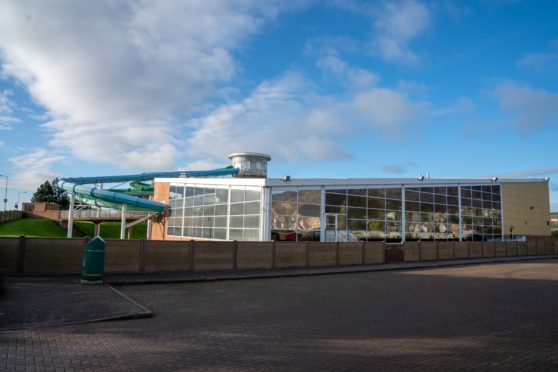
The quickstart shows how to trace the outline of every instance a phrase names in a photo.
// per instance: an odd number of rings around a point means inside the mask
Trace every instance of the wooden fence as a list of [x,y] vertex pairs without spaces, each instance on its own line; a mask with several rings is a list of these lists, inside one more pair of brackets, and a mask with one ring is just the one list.
[[[132,273],[194,271],[299,268],[330,267],[356,265],[386,264],[386,250],[392,250],[395,246],[377,242],[326,243],[314,242],[236,242],[125,240],[106,240],[105,269],[106,273],[128,272]],[[43,274],[55,274],[80,273],[82,268],[83,250],[89,238],[20,238],[0,238],[0,273]],[[538,239],[524,242],[407,242],[397,247],[402,250],[402,258],[404,262],[411,262],[462,259],[467,258],[554,255],[558,254],[558,240]]]
[[14,210],[12,211],[4,211],[0,212],[0,223],[8,222],[14,220],[16,220],[22,218],[24,212],[20,211]]

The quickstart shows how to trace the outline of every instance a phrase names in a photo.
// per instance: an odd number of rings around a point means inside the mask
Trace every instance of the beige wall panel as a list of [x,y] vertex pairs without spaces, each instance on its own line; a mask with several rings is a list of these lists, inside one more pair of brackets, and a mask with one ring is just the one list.
[[454,259],[454,243],[450,241],[446,242],[437,242],[438,248],[438,258],[441,260],[449,260]]
[[437,246],[436,242],[422,242],[420,243],[421,251],[421,261],[427,261],[436,260],[437,258]]
[[365,264],[380,264],[385,263],[385,247],[383,242],[365,242]]
[[502,194],[504,214],[504,235],[510,234],[510,226],[514,226],[513,235],[533,235],[550,236],[550,226],[547,224],[550,219],[550,210],[548,186],[548,182],[526,182],[522,183],[502,183]]
[[198,242],[193,242],[194,252],[194,260],[193,267],[194,271],[230,270],[233,270],[234,250],[234,242]]
[[237,269],[272,269],[272,256],[273,242],[237,242]]
[[358,265],[362,264],[363,259],[363,250],[364,244],[357,242],[349,242],[347,243],[339,243],[339,265],[342,266],[354,265]]
[[27,238],[25,244],[23,272],[27,274],[42,273],[50,273],[54,274],[69,273],[80,273],[82,270],[83,252],[85,240],[81,238],[77,239],[53,238]]
[[337,261],[336,260],[336,249],[337,243],[329,242],[308,242],[308,267],[318,267],[335,266]]
[[191,254],[189,242],[161,241],[146,240],[144,243],[144,272],[161,272],[188,271],[190,268],[190,262]]
[[455,257],[456,259],[460,259],[469,258],[469,249],[471,249],[470,254],[471,254],[471,258],[477,257],[481,257],[482,255],[482,248],[481,246],[477,248],[476,248],[472,246],[470,248],[470,243],[468,242],[454,242],[455,250]]
[[404,246],[403,244],[404,260],[406,262],[415,262],[419,261],[419,255],[420,243],[416,242],[405,242]]
[[0,273],[6,274],[11,273],[16,273],[18,268],[18,258],[20,243],[20,238],[0,238]]
[[109,273],[112,272],[139,272],[140,260],[140,240],[107,240],[106,239],[105,261],[105,272]]
[[306,243],[302,242],[275,242],[275,267],[278,268],[301,267],[306,267]]

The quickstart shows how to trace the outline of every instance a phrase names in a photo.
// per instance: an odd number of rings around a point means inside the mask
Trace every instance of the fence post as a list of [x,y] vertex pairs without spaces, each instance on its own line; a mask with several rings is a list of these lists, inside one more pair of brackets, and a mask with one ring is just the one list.
[[382,243],[383,247],[382,251],[383,259],[383,264],[386,264],[386,245],[385,241]]
[[235,240],[233,242],[233,271],[236,271],[237,269],[237,258],[238,242],[239,241]]
[[17,273],[22,274],[24,269],[25,249],[26,241],[26,237],[24,236],[20,236],[19,239],[19,247],[17,261]]
[[339,267],[339,242],[336,242],[336,267]]
[[189,267],[189,271],[192,272],[194,271],[195,250],[194,241],[192,240],[190,240],[190,258]]
[[309,265],[309,246],[308,242],[305,242],[305,262],[307,268]]
[[143,239],[142,238],[139,242],[139,271],[140,273],[144,273],[144,244],[145,240]]
[[272,269],[275,269],[276,265],[276,244],[275,240],[272,240]]

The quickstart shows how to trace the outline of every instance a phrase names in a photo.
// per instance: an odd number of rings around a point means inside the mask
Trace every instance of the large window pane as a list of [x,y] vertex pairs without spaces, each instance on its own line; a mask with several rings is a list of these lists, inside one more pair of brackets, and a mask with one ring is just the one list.
[[381,198],[385,198],[385,189],[383,188],[378,188],[374,189],[368,189],[368,196],[370,197]]
[[381,209],[385,209],[385,199],[369,198],[368,201],[368,208]]
[[386,199],[401,199],[402,194],[401,193],[401,188],[387,188],[386,191]]
[[319,217],[320,215],[320,205],[306,204],[299,204],[298,207],[298,211],[299,215],[304,216],[308,216]]
[[346,206],[347,204],[347,197],[346,195],[336,194],[332,194],[328,192],[327,194],[326,192],[326,205],[341,206]]
[[300,190],[298,193],[298,202],[300,203],[315,204],[320,205],[321,203],[321,191],[319,190]]

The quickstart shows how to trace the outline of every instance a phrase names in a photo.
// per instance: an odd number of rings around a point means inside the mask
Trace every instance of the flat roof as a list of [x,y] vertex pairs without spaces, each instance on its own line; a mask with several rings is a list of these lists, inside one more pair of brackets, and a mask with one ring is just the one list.
[[458,179],[450,178],[425,178],[421,180],[417,178],[291,178],[287,180],[276,178],[156,178],[154,182],[162,182],[187,184],[201,184],[249,186],[293,187],[302,186],[408,186],[415,187],[431,185],[449,186],[468,185],[497,185],[505,183],[535,183],[548,182],[544,179],[528,178],[508,178],[504,179],[480,178],[462,178]]

